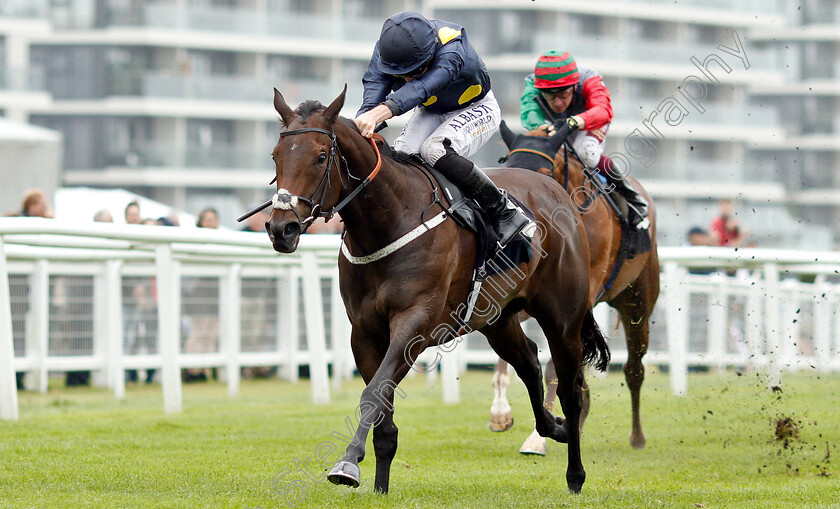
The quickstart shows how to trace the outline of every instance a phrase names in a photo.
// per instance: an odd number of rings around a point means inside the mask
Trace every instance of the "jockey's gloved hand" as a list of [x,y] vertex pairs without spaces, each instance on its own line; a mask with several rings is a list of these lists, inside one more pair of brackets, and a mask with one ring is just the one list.
[[571,116],[566,119],[566,122],[570,129],[573,130],[580,129],[578,128],[582,127],[576,116]]

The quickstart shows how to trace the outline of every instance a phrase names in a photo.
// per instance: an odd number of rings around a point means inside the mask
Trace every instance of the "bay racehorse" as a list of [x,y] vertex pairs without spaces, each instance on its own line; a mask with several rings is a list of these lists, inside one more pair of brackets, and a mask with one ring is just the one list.
[[[542,130],[526,135],[516,135],[503,123],[501,127],[502,138],[509,150],[506,165],[530,169],[552,177],[571,194],[581,213],[590,248],[589,296],[591,305],[604,301],[617,310],[625,332],[628,356],[624,371],[631,397],[632,417],[632,428],[629,440],[633,448],[644,448],[646,441],[640,415],[640,392],[644,377],[643,359],[649,343],[649,320],[659,293],[659,279],[660,269],[656,248],[656,212],[652,198],[636,179],[627,177],[632,186],[642,194],[649,204],[650,236],[650,250],[628,259],[626,250],[622,252],[622,222],[603,196],[598,196],[590,182],[586,180],[581,162],[568,150],[561,150],[564,140],[562,132],[548,138]],[[493,377],[495,396],[488,425],[493,431],[504,431],[512,425],[512,417],[506,397],[506,388],[509,381],[506,362],[500,359]],[[532,432],[520,451],[524,453],[545,454],[545,440]],[[545,406],[551,410],[555,397],[556,379],[549,363],[545,372],[547,386]],[[581,424],[589,410],[589,391],[584,385],[584,399]]]
[[[393,419],[395,390],[423,349],[457,339],[462,331],[480,330],[494,350],[517,370],[527,387],[539,434],[568,444],[567,485],[572,492],[579,492],[586,478],[580,455],[579,417],[582,399],[582,368],[586,362],[604,370],[609,360],[609,349],[595,322],[589,301],[589,245],[577,210],[561,186],[542,175],[523,169],[501,169],[491,174],[494,181],[514,195],[535,213],[540,227],[531,240],[534,253],[530,260],[485,280],[470,320],[462,323],[459,309],[467,301],[476,253],[476,239],[440,213],[435,185],[423,168],[382,156],[374,142],[362,136],[352,121],[338,116],[345,99],[346,89],[326,108],[317,101],[306,101],[293,110],[275,88],[274,105],[285,127],[272,153],[276,171],[277,190],[266,229],[276,252],[292,253],[315,216],[327,217],[340,208],[346,231],[339,260],[340,290],[352,326],[351,345],[357,367],[366,384],[359,401],[359,422],[353,439],[327,477],[331,482],[356,487],[360,482],[359,463],[364,459],[366,438],[372,426],[376,466],[374,490],[388,492],[390,467],[397,448],[397,429]],[[558,377],[558,394],[566,420],[557,420],[542,406],[543,389],[536,345],[525,336],[516,317],[521,309],[535,317],[546,335]]]

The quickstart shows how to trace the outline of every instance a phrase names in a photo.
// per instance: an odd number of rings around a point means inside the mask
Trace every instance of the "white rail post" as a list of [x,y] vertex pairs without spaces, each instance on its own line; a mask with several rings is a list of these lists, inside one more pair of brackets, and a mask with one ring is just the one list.
[[46,360],[49,354],[49,269],[47,260],[39,259],[36,263],[30,286],[30,321],[27,351],[28,356],[35,359],[37,365],[33,370],[32,388],[43,394],[47,394],[48,386],[48,371],[46,367]]
[[343,380],[352,376],[353,357],[350,346],[347,314],[340,294],[338,270],[336,266],[331,272],[331,291],[330,295],[331,303],[331,328],[333,368],[332,390],[337,391],[341,390]]
[[121,276],[122,260],[109,260],[106,264],[105,281],[105,295],[107,299],[105,303],[106,325],[106,356],[108,364],[108,384],[114,393],[115,398],[122,400],[125,396],[125,374],[123,365],[124,345],[124,332],[122,310],[122,283]]
[[800,282],[796,279],[786,279],[781,282],[780,286],[782,291],[781,298],[782,328],[781,341],[779,350],[780,368],[785,366],[789,369],[798,364],[799,352],[799,345],[801,341],[800,314]]
[[298,368],[299,333],[298,318],[298,288],[299,270],[292,267],[284,268],[277,280],[277,340],[277,345],[284,358],[284,362],[280,369],[280,376],[292,383],[296,383],[299,377]]
[[814,351],[816,359],[817,368],[822,372],[829,372],[832,358],[831,345],[832,297],[832,285],[826,282],[824,276],[818,276],[813,289],[814,313]]
[[765,330],[766,351],[769,363],[768,368],[767,383],[768,387],[780,386],[781,382],[781,375],[780,362],[782,353],[780,348],[781,320],[779,310],[779,294],[780,290],[778,269],[778,265],[774,263],[766,263],[764,267],[764,286]]
[[466,341],[466,335],[462,337],[457,337],[447,344],[441,345],[438,348],[442,351],[441,366],[441,377],[443,397],[444,404],[455,404],[460,402],[459,369],[459,351],[464,348],[460,343]]
[[687,346],[689,335],[689,328],[688,323],[689,311],[688,306],[689,300],[683,276],[685,272],[676,262],[670,261],[665,263],[665,285],[667,293],[667,328],[669,351],[669,368],[672,393],[676,395],[686,394],[687,386]]
[[223,294],[225,298],[223,305],[224,333],[224,349],[226,360],[227,382],[228,394],[231,398],[238,394],[240,379],[239,353],[241,349],[241,264],[236,263],[231,265],[228,271]]
[[182,409],[182,391],[179,362],[180,330],[179,318],[180,314],[180,275],[169,244],[161,244],[155,247],[155,256],[159,312],[159,348],[162,359],[161,380],[162,382],[164,413],[179,413]]
[[19,414],[14,353],[14,347],[12,326],[11,301],[7,263],[3,238],[0,235],[0,420],[19,420]]
[[304,302],[304,315],[306,326],[306,333],[309,356],[309,369],[313,403],[318,404],[328,404],[330,400],[330,393],[326,355],[323,308],[320,276],[316,256],[313,251],[303,251],[301,255]]
[[762,332],[763,324],[762,298],[763,286],[763,282],[756,272],[752,272],[749,278],[750,284],[746,298],[745,337],[749,351],[749,355],[747,361],[749,367],[753,369],[760,365],[761,361],[766,358],[766,350]]
[[714,288],[709,292],[707,305],[708,309],[707,350],[709,357],[708,362],[717,367],[719,371],[724,369],[727,338],[728,338],[728,308],[729,304],[727,288],[728,276],[721,272],[716,272],[709,275],[710,281],[714,283]]

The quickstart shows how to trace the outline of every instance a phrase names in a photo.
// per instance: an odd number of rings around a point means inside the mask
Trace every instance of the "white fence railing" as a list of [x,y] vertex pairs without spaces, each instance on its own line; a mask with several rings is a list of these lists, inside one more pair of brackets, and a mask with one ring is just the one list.
[[[349,324],[338,292],[336,263],[339,243],[337,236],[305,235],[296,254],[279,255],[270,248],[265,234],[213,230],[106,224],[73,225],[46,219],[0,218],[0,419],[17,419],[16,372],[28,388],[46,393],[49,372],[91,371],[94,384],[109,387],[119,399],[125,396],[126,381],[160,381],[166,413],[181,410],[182,370],[214,369],[227,384],[229,395],[237,395],[242,368],[277,368],[279,376],[292,381],[308,369],[314,403],[329,403],[330,391],[353,373],[354,365],[349,346]],[[686,391],[688,367],[717,368],[732,366],[767,370],[769,384],[778,384],[783,370],[812,367],[823,370],[840,370],[840,253],[704,248],[660,248],[663,291],[652,319],[651,344],[644,362],[668,367],[675,394]],[[443,397],[446,402],[458,401],[458,373],[470,364],[493,364],[497,358],[480,334],[472,334],[440,356]],[[627,355],[621,331],[613,330],[616,312],[600,304],[595,313],[610,338],[614,364],[625,362]],[[526,331],[541,347],[543,360],[548,358],[542,335],[535,323],[525,322]],[[419,361],[434,364],[439,352],[427,351]]]

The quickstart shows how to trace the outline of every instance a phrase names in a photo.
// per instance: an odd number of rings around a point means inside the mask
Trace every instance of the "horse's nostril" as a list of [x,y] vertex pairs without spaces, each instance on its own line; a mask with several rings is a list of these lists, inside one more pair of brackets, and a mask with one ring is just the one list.
[[296,222],[292,222],[287,224],[283,229],[282,236],[286,238],[294,237],[300,234],[301,230],[300,224]]

